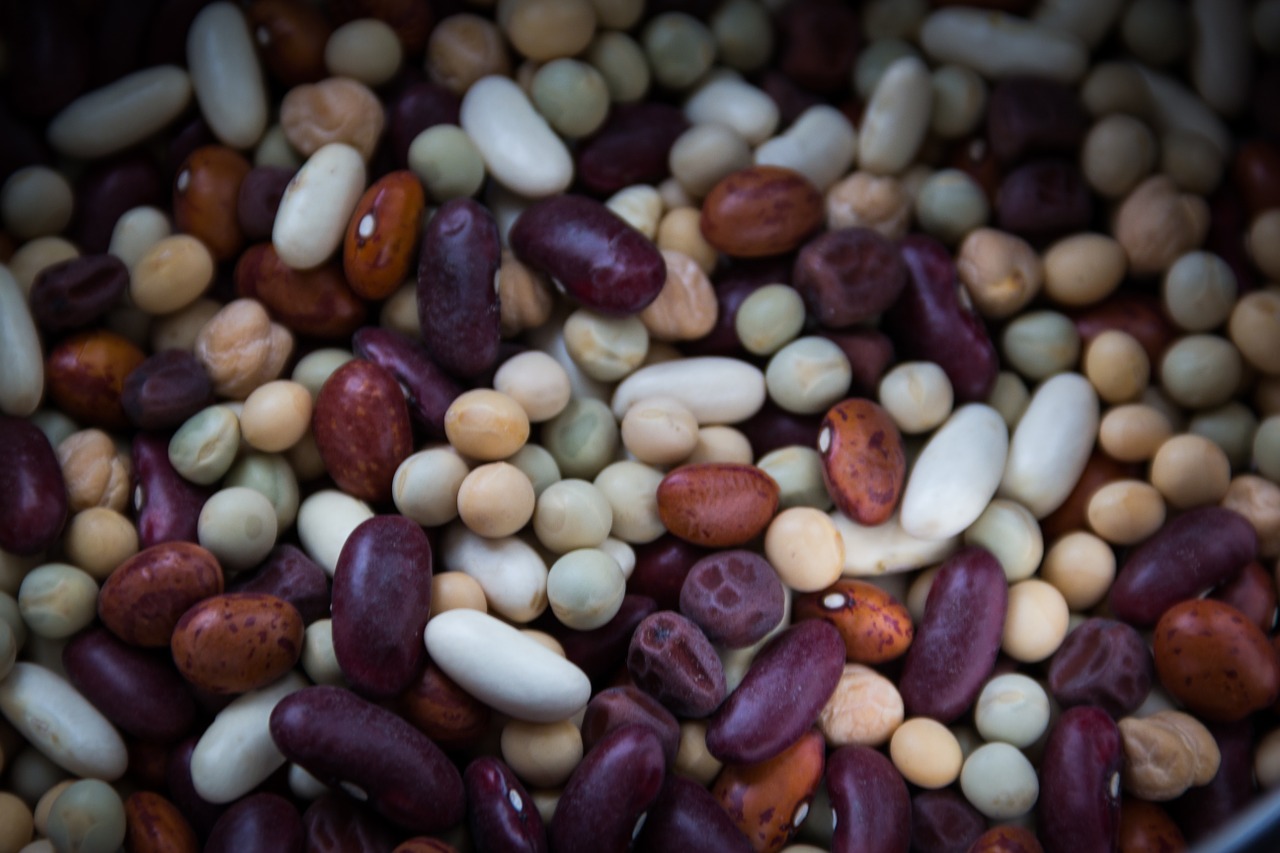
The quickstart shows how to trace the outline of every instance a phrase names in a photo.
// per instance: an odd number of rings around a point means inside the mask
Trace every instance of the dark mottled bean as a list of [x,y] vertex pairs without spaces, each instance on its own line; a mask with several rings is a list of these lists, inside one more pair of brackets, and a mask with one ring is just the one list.
[[413,141],[422,131],[439,124],[459,124],[460,98],[444,87],[434,83],[423,81],[406,86],[390,103],[387,110],[388,135],[391,151],[396,168],[408,168],[408,150]]
[[46,550],[55,542],[66,520],[68,509],[68,497],[61,467],[47,436],[32,423],[22,418],[0,415],[0,549],[19,555],[34,555]]
[[713,782],[711,792],[741,832],[749,838],[754,849],[763,853],[777,853],[796,833],[807,815],[822,778],[824,767],[824,739],[819,731],[811,729],[772,759],[754,764],[729,764],[722,769]]
[[315,82],[326,76],[324,48],[331,30],[327,14],[320,8],[293,0],[258,0],[245,11],[250,31],[255,33],[263,63],[270,75],[286,87]]
[[374,362],[355,359],[339,367],[324,383],[317,397],[312,418],[312,430],[327,471],[339,487],[349,494],[366,501],[383,503],[390,502],[392,482],[397,468],[413,451],[412,429],[403,392],[392,373]]
[[1074,155],[1083,139],[1088,125],[1088,119],[1074,90],[1056,81],[1045,78],[1020,77],[1001,80],[991,90],[987,105],[986,136],[997,159],[1008,165],[1032,155],[1057,154]]
[[136,427],[146,430],[175,429],[214,401],[213,386],[203,365],[192,353],[185,350],[171,349],[157,352],[147,358],[126,377],[121,396],[121,403],[127,416]]
[[1145,851],[1182,851],[1187,849],[1187,842],[1181,831],[1165,809],[1159,804],[1125,796],[1121,805],[1119,850],[1123,853],[1141,853]]
[[421,527],[403,516],[383,515],[365,520],[350,534],[342,548],[333,577],[332,618],[334,653],[346,679],[356,690],[372,697],[388,698],[403,692],[420,674],[427,658],[422,638],[431,604],[432,554],[430,544]]
[[823,93],[833,93],[847,88],[860,41],[861,29],[858,13],[843,4],[826,0],[803,0],[788,4],[777,20],[779,33],[778,66],[789,79],[803,88]]
[[910,845],[911,803],[905,780],[889,760],[877,750],[861,746],[847,746],[836,750],[828,757],[826,765],[826,784],[834,814],[835,826],[832,842],[832,853],[853,853],[860,850],[869,853],[906,853]]
[[[165,205],[168,195],[168,187],[151,157],[135,151],[92,165],[77,182],[75,212],[71,232],[73,240],[86,253],[102,253],[107,251],[115,224],[124,213],[136,207],[147,205],[161,207]],[[177,64],[184,61],[180,54]]]
[[1254,561],[1244,567],[1236,578],[1216,588],[1209,597],[1228,604],[1240,611],[1266,633],[1275,625],[1277,601],[1276,587],[1271,575],[1260,562]]
[[30,291],[30,306],[32,315],[41,328],[50,333],[59,333],[83,328],[93,325],[115,305],[128,287],[129,271],[123,262],[113,255],[100,254],[81,256],[47,267],[36,276]]
[[444,439],[444,415],[452,401],[462,393],[462,388],[432,360],[423,344],[391,330],[377,327],[365,327],[356,332],[352,340],[353,350],[357,356],[380,365],[390,372],[407,392],[406,400],[411,415],[433,438]]
[[1119,330],[1131,335],[1141,344],[1152,365],[1159,364],[1165,350],[1180,334],[1164,312],[1161,299],[1155,295],[1137,292],[1120,292],[1073,315],[1073,321],[1085,347],[1104,331]]
[[1000,649],[1008,598],[1007,580],[999,563],[990,552],[982,548],[972,547],[961,550],[944,562],[935,578],[926,601],[924,616],[916,628],[916,636],[907,654],[898,686],[908,714],[928,716],[945,723],[955,720],[972,705],[993,668]]
[[634,631],[627,656],[627,666],[636,684],[678,716],[695,718],[708,716],[723,701],[727,687],[721,663],[709,640],[693,622],[673,611],[660,611],[645,618]]
[[132,445],[132,457],[137,483],[134,499],[140,546],[144,548],[165,542],[181,540],[193,543],[199,541],[197,536],[199,513],[213,490],[199,487],[182,478],[172,466],[168,457],[169,435],[162,433],[139,432],[135,435]]
[[790,627],[768,643],[755,657],[740,684],[709,722],[706,734],[706,747],[712,755],[726,763],[749,764],[768,760],[792,744],[813,724],[838,684],[845,661],[845,647],[838,630],[825,621],[811,620]]
[[428,352],[435,362],[453,374],[463,377],[473,377],[491,368],[497,359],[501,335],[498,298],[494,283],[501,261],[501,245],[497,224],[488,210],[469,197],[448,201],[438,209],[425,228],[417,279],[418,316]]
[[498,758],[487,756],[472,761],[463,775],[467,799],[467,824],[477,849],[499,853],[544,853],[548,848],[545,826],[533,800],[508,766]]
[[279,166],[257,166],[250,170],[241,183],[237,199],[237,218],[246,238],[251,241],[264,241],[270,239],[280,201],[287,185],[295,174],[295,170]]
[[491,709],[465,691],[445,674],[434,662],[428,660],[422,674],[393,704],[400,715],[442,747],[449,748],[470,746],[482,736],[488,727],[492,714]]
[[685,579],[680,595],[680,612],[700,627],[712,643],[733,648],[746,647],[760,640],[781,621],[785,608],[785,592],[777,574],[764,558],[753,552],[742,550],[731,550],[716,553],[703,558],[694,565]]
[[675,141],[689,125],[680,109],[668,104],[649,102],[618,105],[595,136],[581,145],[576,153],[576,171],[584,186],[595,193],[606,195],[635,184],[657,181],[667,176],[669,152]]
[[902,240],[900,248],[909,273],[908,283],[899,299],[884,317],[884,328],[892,338],[899,356],[904,359],[933,361],[943,368],[952,384],[957,404],[987,400],[999,370],[999,358],[981,318],[962,291],[950,252],[941,243],[927,236],[911,234]]
[[90,46],[82,17],[71,3],[8,3],[0,12],[0,27],[17,37],[7,39],[6,94],[15,108],[32,116],[49,117],[67,105],[84,90],[88,82]]
[[357,799],[366,800],[376,811],[410,831],[431,833],[456,825],[463,817],[464,792],[460,773],[432,741],[394,713],[369,702],[343,688],[320,686],[305,688],[283,699],[270,714],[270,734],[282,753],[330,787],[339,787]]
[[280,795],[265,792],[250,795],[235,803],[216,821],[203,849],[207,853],[297,853],[303,853],[306,840],[302,820],[293,804]]
[[1087,230],[1092,216],[1092,194],[1078,167],[1073,162],[1055,159],[1031,162],[1018,167],[1005,175],[997,195],[996,210],[998,227],[1034,242],[1044,242],[1059,236]]
[[600,851],[621,851],[629,849],[638,822],[651,806],[661,790],[665,768],[661,744],[656,734],[646,727],[631,725],[616,730],[605,738],[582,760],[565,785],[550,825],[548,835],[552,848],[559,853],[596,853]]
[[396,847],[397,833],[378,816],[336,793],[325,793],[313,802],[302,815],[307,853],[389,853]]
[[203,799],[196,791],[192,780],[190,766],[191,758],[198,740],[197,736],[192,736],[175,745],[170,753],[166,774],[166,785],[170,797],[201,838],[206,837],[217,820],[227,809],[227,804],[215,804]]
[[631,685],[608,688],[596,694],[587,705],[581,728],[584,749],[588,751],[608,734],[624,725],[637,724],[649,727],[659,736],[668,768],[674,764],[680,740],[680,726],[674,715],[652,696]]
[[628,592],[652,598],[660,610],[677,610],[684,582],[693,565],[700,559],[713,552],[666,533],[652,542],[636,547],[636,566],[627,585]]
[[148,741],[167,743],[180,739],[191,729],[196,717],[196,702],[173,666],[169,654],[129,646],[103,627],[92,627],[73,638],[63,649],[62,661],[70,682],[115,725],[127,733]]
[[954,787],[945,789],[920,791],[911,800],[911,849],[920,853],[964,853],[986,829],[986,820]]
[[214,696],[240,693],[266,686],[280,678],[297,664],[302,651],[304,628],[297,610],[281,599],[261,593],[228,593],[203,599],[187,610],[175,625],[170,643],[172,658],[183,678],[200,691]]
[[331,261],[309,270],[296,270],[286,265],[279,257],[272,243],[264,242],[250,247],[241,254],[233,272],[236,295],[258,300],[278,322],[297,334],[325,340],[345,341],[365,322],[368,306],[351,288],[338,262]]
[[98,615],[105,626],[126,643],[148,647],[168,647],[174,628],[184,613],[200,601],[224,591],[224,578],[221,568],[211,552],[191,542],[173,541],[145,548],[118,566],[103,584],[98,597]]
[[564,195],[539,201],[524,210],[509,231],[509,244],[519,259],[555,278],[570,295],[592,310],[611,315],[637,314],[655,299],[666,281],[666,264],[653,244],[602,204],[584,196]]
[[564,626],[549,610],[535,623],[536,627],[552,634],[561,644],[567,659],[582,670],[594,682],[598,682],[614,674],[625,662],[630,642],[637,626],[646,618],[659,609],[654,599],[644,594],[629,593],[625,595],[618,611],[611,620],[599,628],[586,631],[578,631]]
[[681,850],[705,850],[720,853],[748,853],[754,849],[717,800],[706,788],[689,778],[673,774],[668,776],[661,792],[649,812],[634,848],[639,853],[663,853]]
[[1119,835],[1120,774],[1124,756],[1121,736],[1117,725],[1104,710],[1090,705],[1067,709],[1051,730],[1043,754],[1040,777],[1040,793],[1037,805],[1038,833],[1048,853],[1115,849]]
[[1100,707],[1118,719],[1135,711],[1149,694],[1155,673],[1151,654],[1146,642],[1136,630],[1125,623],[1103,618],[1092,618],[1085,621],[1068,635],[1050,662],[1048,684],[1054,698],[1064,707],[1079,705],[1092,705]]
[[275,547],[260,567],[253,571],[239,574],[228,586],[228,592],[253,592],[274,595],[292,604],[299,611],[305,625],[330,615],[330,595],[328,578],[324,570],[296,546],[286,543]]
[[906,286],[908,275],[900,253],[894,243],[870,228],[854,227],[825,232],[804,245],[796,259],[791,285],[803,296],[810,314],[826,327],[840,329],[862,323],[880,314],[893,304]]
[[1234,723],[1206,722],[1206,726],[1216,741],[1220,755],[1219,771],[1207,785],[1191,788],[1183,795],[1169,804],[1171,812],[1189,841],[1196,843],[1238,815],[1255,796],[1256,788],[1253,771],[1254,739],[1254,724],[1247,720]]

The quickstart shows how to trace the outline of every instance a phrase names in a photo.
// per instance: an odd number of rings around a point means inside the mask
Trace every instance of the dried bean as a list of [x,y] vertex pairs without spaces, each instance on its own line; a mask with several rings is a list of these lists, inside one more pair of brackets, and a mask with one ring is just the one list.
[[662,748],[657,735],[644,726],[626,725],[606,736],[579,765],[561,793],[548,833],[552,848],[562,853],[586,853],[599,850],[624,850],[635,836],[637,824],[658,797],[662,786],[664,762]]
[[706,636],[689,620],[675,612],[661,611],[645,618],[635,629],[627,656],[628,668],[636,684],[681,717],[704,717],[713,712],[724,698],[726,690],[725,677],[720,661]]
[[57,333],[79,329],[93,325],[117,303],[128,287],[129,275],[127,267],[115,255],[102,254],[80,256],[42,269],[31,286],[29,298],[32,317],[46,332]]
[[241,573],[228,585],[228,592],[250,592],[270,594],[288,602],[296,607],[307,625],[330,614],[330,596],[328,579],[323,569],[296,546],[289,544],[283,544],[275,547],[256,571]]
[[546,833],[542,819],[531,797],[512,771],[497,758],[487,756],[471,761],[463,775],[467,801],[467,823],[473,841],[480,849],[500,851],[521,851],[525,853],[546,853],[547,847]]
[[1045,749],[1041,770],[1041,793],[1037,811],[1039,835],[1047,852],[1115,849],[1118,839],[1120,815],[1120,773],[1124,758],[1120,733],[1115,723],[1105,711],[1093,706],[1081,706],[1064,711],[1051,731]]
[[635,841],[635,849],[641,853],[660,853],[672,850],[711,849],[725,853],[746,853],[752,849],[751,845],[720,804],[703,786],[688,778],[673,774],[668,776],[661,792],[651,807],[641,830]]
[[854,663],[877,664],[898,658],[907,652],[914,637],[915,630],[907,609],[889,593],[872,584],[852,579],[841,579],[827,589],[796,596],[793,609],[793,619],[797,622],[808,619],[822,619],[834,625],[844,640],[847,660]]
[[1091,705],[1100,707],[1117,719],[1134,712],[1146,698],[1150,690],[1155,672],[1150,652],[1140,634],[1126,623],[1102,618],[1090,618],[1070,632],[1051,660],[1049,670],[1049,686],[1055,699],[1064,707]]
[[142,430],[163,430],[176,428],[213,402],[214,394],[212,384],[202,364],[190,352],[173,349],[156,352],[132,370],[126,378],[121,393],[121,404],[129,420]]
[[716,778],[710,791],[759,853],[777,853],[796,833],[808,814],[824,770],[822,735],[815,731],[808,731],[775,758],[760,763],[727,765]]
[[294,606],[273,596],[256,593],[230,593],[203,599],[185,612],[174,627],[170,645],[180,674],[199,689],[218,694],[239,693],[266,686],[292,669],[300,657],[304,630],[301,618]]
[[680,727],[674,715],[652,696],[636,687],[628,685],[608,688],[596,694],[588,704],[581,725],[583,747],[588,752],[609,733],[625,725],[636,724],[647,726],[655,732],[661,740],[668,767],[674,766],[680,738]]
[[106,429],[123,429],[129,424],[120,400],[126,377],[145,360],[145,354],[132,341],[102,328],[77,334],[63,340],[50,350],[45,366],[46,388],[48,396],[61,410],[81,423]]
[[912,800],[911,848],[922,853],[948,853],[952,851],[968,851],[970,845],[980,837],[986,826],[985,818],[957,791],[949,788],[940,790],[926,790],[917,793]]
[[731,256],[750,258],[781,254],[797,248],[822,225],[823,205],[821,193],[798,172],[775,166],[754,166],[731,173],[722,179],[711,189],[703,203],[701,228],[703,235],[712,246]]
[[61,532],[67,517],[68,502],[67,491],[61,467],[48,438],[33,424],[21,418],[0,414],[0,455],[3,459],[0,469],[0,549],[19,555],[33,555],[47,550]]
[[905,853],[910,845],[911,803],[906,785],[898,771],[883,754],[864,746],[845,746],[833,752],[827,760],[825,777],[835,821],[832,853],[850,853],[854,851],[874,851],[878,853]]
[[386,822],[340,794],[329,792],[323,794],[310,805],[302,815],[308,853],[388,853],[395,847],[397,835]]
[[772,567],[759,555],[749,551],[733,550],[718,552],[698,560],[689,570],[680,588],[679,611],[698,625],[712,643],[733,648],[744,648],[761,640],[783,618],[785,606],[785,591]]
[[404,397],[394,376],[379,364],[353,359],[329,376],[316,400],[312,429],[326,468],[337,484],[354,497],[375,502],[390,501],[392,483],[397,467],[413,452],[411,426]]
[[675,141],[689,125],[681,110],[666,104],[645,103],[622,105],[615,109],[599,132],[579,147],[576,156],[576,171],[584,186],[596,193],[609,194],[628,186],[659,179],[667,175],[668,153]]
[[679,467],[665,476],[657,488],[657,509],[663,524],[678,536],[703,547],[730,547],[746,543],[765,530],[777,509],[779,487],[769,476],[754,466],[723,463],[705,463]]
[[357,331],[352,340],[352,346],[357,356],[380,365],[391,373],[407,391],[406,398],[410,413],[435,438],[445,438],[444,424],[445,414],[451,404],[462,392],[462,388],[432,360],[424,345],[388,329],[366,327]]
[[239,257],[234,274],[236,295],[259,301],[279,323],[295,333],[327,340],[345,340],[365,322],[367,315],[367,304],[355,294],[335,261],[307,270],[294,269],[284,264],[272,243],[260,243],[250,247]]
[[301,818],[293,804],[278,794],[261,792],[242,799],[225,812],[214,825],[203,849],[210,853],[303,853],[306,839]]

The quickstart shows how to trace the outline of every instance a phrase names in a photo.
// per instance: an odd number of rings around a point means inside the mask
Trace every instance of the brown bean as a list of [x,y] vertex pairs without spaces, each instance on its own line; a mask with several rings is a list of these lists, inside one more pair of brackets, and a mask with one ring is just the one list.
[[674,534],[694,544],[709,547],[731,547],[744,544],[763,532],[777,510],[780,488],[771,477],[755,466],[724,463],[704,463],[683,466],[665,475],[657,490],[658,513],[664,525]]
[[169,542],[147,548],[132,557],[116,569],[103,585],[98,597],[98,614],[105,626],[124,641],[136,645],[152,647],[168,647],[175,626],[186,611],[201,600],[222,593],[224,586],[223,572],[215,557],[206,549],[190,542]]
[[891,416],[879,405],[867,399],[851,398],[838,403],[826,413],[818,437],[818,449],[821,455],[823,480],[833,500],[842,512],[861,524],[871,526],[881,524],[891,516],[898,503],[904,485],[906,464],[901,435]]
[[301,616],[292,605],[274,596],[256,593],[228,593],[206,599],[190,608],[174,627],[171,644],[174,660],[183,676],[198,688],[220,694],[245,692],[275,681],[297,663],[302,651],[303,625]]
[[726,254],[737,257],[758,257],[780,254],[795,249],[824,222],[824,203],[821,193],[799,173],[776,166],[753,166],[730,174],[715,185],[705,199],[702,210],[702,233],[710,244]]

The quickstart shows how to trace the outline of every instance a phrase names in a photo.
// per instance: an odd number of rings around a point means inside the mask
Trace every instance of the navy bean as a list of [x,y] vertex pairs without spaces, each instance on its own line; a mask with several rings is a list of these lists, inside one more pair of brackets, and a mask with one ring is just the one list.
[[172,466],[168,457],[169,434],[154,432],[140,432],[135,435],[132,445],[132,457],[137,483],[134,499],[140,547],[144,549],[163,542],[176,541],[198,542],[198,518],[205,502],[212,494],[212,489],[198,487],[184,479]]
[[652,696],[630,684],[606,689],[596,694],[587,705],[581,728],[584,749],[588,751],[608,734],[624,725],[635,724],[647,726],[659,736],[668,768],[673,765],[678,751],[680,736],[680,726],[674,715]]
[[1121,735],[1116,724],[1104,710],[1093,706],[1080,706],[1064,711],[1050,733],[1042,756],[1039,799],[1037,805],[1038,833],[1047,853],[1116,850],[1119,838],[1120,774],[1124,759]]
[[548,846],[545,827],[532,798],[507,765],[496,757],[486,756],[472,761],[463,775],[467,799],[467,820],[472,840],[477,849],[494,853],[546,853]]
[[911,800],[911,849],[920,853],[965,853],[976,839],[986,830],[987,824],[982,815],[954,788],[920,791]]
[[847,746],[838,749],[828,757],[826,767],[826,782],[835,822],[831,853],[854,853],[859,850],[868,853],[906,853],[910,847],[911,801],[905,781],[889,759],[876,750],[861,746]]
[[61,466],[47,436],[31,422],[22,418],[0,415],[0,549],[19,555],[34,555],[46,550],[53,545],[64,525],[68,510],[68,498]]
[[50,333],[58,333],[85,328],[96,324],[119,300],[129,285],[129,270],[121,260],[113,255],[99,254],[76,257],[45,268],[35,277],[29,296],[32,316],[40,327]]
[[548,835],[552,849],[560,853],[620,853],[629,849],[639,823],[660,793],[664,778],[664,763],[661,744],[656,734],[646,727],[630,724],[612,732],[587,755],[573,772],[563,790],[550,825]]
[[1062,707],[1081,705],[1094,705],[1102,708],[1117,719],[1129,715],[1139,707],[1149,694],[1155,673],[1152,655],[1145,641],[1136,629],[1122,622],[1101,618],[1090,618],[1069,633],[1050,662],[1048,677],[1049,689]]
[[290,603],[297,609],[306,625],[330,615],[330,594],[328,577],[322,568],[296,546],[287,543],[276,546],[257,569],[237,575],[228,585],[227,592],[252,592],[273,595]]
[[781,621],[785,610],[785,592],[777,573],[765,559],[754,552],[743,550],[726,550],[707,556],[696,562],[686,577],[680,593],[680,612],[700,627],[712,643],[733,648],[742,648],[756,643]]
[[423,344],[392,330],[378,327],[364,327],[357,331],[352,338],[352,348],[357,357],[379,364],[393,375],[405,391],[410,415],[433,439],[445,439],[444,416],[450,404],[464,391],[461,386],[433,361]]
[[871,228],[853,227],[826,232],[805,243],[796,259],[791,283],[804,299],[810,315],[827,328],[842,329],[870,320],[893,304],[906,286],[908,275],[897,245]]
[[171,349],[154,353],[132,370],[125,379],[121,394],[121,403],[127,417],[136,427],[146,430],[175,429],[214,401],[213,385],[203,365],[190,351]]
[[281,795],[263,792],[247,796],[230,807],[216,822],[203,849],[205,853],[303,853],[306,839],[301,817],[292,803]]
[[381,818],[343,796],[331,792],[323,794],[310,805],[302,815],[307,853],[390,853],[396,846],[398,834]]
[[635,683],[678,716],[696,718],[705,717],[714,711],[723,701],[727,687],[722,665],[711,643],[694,623],[677,613],[670,611],[660,611],[645,618],[633,633],[627,656],[628,669]]
[[586,631],[578,631],[564,626],[549,609],[533,626],[552,634],[562,645],[567,659],[581,669],[594,683],[610,677],[625,663],[630,642],[637,626],[659,608],[654,600],[644,595],[626,594],[618,611],[611,620],[599,628]]
[[577,174],[585,187],[595,193],[607,195],[634,184],[656,182],[669,175],[668,154],[675,141],[689,125],[680,109],[668,104],[647,102],[618,105],[597,134],[578,148],[576,160]]
[[649,812],[634,848],[638,853],[665,853],[669,851],[687,851],[702,850],[720,853],[749,853],[754,848],[717,800],[706,788],[687,777],[671,774]]

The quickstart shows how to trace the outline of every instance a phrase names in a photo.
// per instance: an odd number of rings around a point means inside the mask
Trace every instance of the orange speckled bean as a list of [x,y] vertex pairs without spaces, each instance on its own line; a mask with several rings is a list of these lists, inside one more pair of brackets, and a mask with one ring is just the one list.
[[304,626],[301,615],[293,605],[275,596],[257,593],[229,593],[206,599],[189,609],[174,628],[171,646],[174,660],[181,674],[196,687],[218,694],[241,693],[273,682],[293,667],[301,655]]
[[137,791],[126,799],[124,805],[126,825],[125,849],[131,853],[195,853],[200,849],[194,832],[190,824],[174,804],[164,797],[151,791]]
[[408,278],[421,233],[421,222],[425,207],[425,195],[420,180],[413,172],[402,170],[389,173],[369,187],[358,202],[347,229],[343,250],[343,264],[347,279],[355,293],[367,299],[380,300],[389,296]]
[[754,166],[731,173],[714,186],[703,202],[701,225],[702,234],[712,246],[726,254],[737,257],[760,257],[780,254],[797,248],[822,225],[825,216],[823,195],[798,172],[775,166]]
[[843,578],[825,590],[796,596],[792,620],[822,619],[834,625],[843,637],[848,661],[866,664],[877,664],[898,658],[906,652],[914,637],[914,626],[907,608],[887,592],[867,582]]
[[180,167],[174,181],[172,204],[176,229],[200,239],[218,262],[234,258],[242,248],[245,238],[238,219],[238,199],[241,184],[252,167],[246,158],[231,148],[220,145],[207,145],[192,151]]
[[755,466],[727,463],[703,463],[679,467],[667,474],[657,488],[658,514],[664,525],[677,536],[694,544],[709,547],[732,547],[746,543],[764,531],[776,511],[779,499],[779,486],[769,475]]
[[713,795],[748,839],[757,853],[774,853],[787,844],[807,815],[810,803],[824,771],[824,740],[820,733],[811,730],[776,757],[756,764],[726,766],[717,777],[711,789]]
[[892,419],[882,407],[867,399],[849,398],[831,407],[823,420],[818,439],[818,449],[821,455],[823,479],[832,498],[841,511],[862,525],[872,526],[881,524],[891,516],[902,492],[906,469],[906,464],[901,435]]

